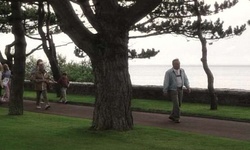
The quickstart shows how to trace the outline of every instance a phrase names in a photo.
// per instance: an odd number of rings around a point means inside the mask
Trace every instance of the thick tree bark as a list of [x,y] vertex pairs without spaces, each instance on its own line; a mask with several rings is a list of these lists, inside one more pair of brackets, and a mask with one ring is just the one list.
[[161,3],[161,0],[137,0],[135,6],[128,8],[122,7],[118,5],[117,1],[103,0],[95,0],[92,7],[88,1],[79,1],[82,10],[96,32],[94,35],[82,22],[73,10],[73,9],[68,0],[62,0],[58,1],[52,0],[47,0],[52,6],[60,22],[60,27],[72,40],[76,45],[80,48],[90,57],[95,75],[96,95],[96,99],[93,120],[92,129],[99,130],[106,130],[111,129],[123,131],[124,130],[129,130],[133,128],[133,122],[132,113],[130,109],[131,101],[131,95],[132,91],[130,78],[128,70],[128,32],[131,26],[144,17],[154,9]]
[[[92,127],[96,130],[105,130],[109,129],[122,130],[120,131],[132,129],[133,123],[132,113],[130,109],[131,103],[131,94],[132,90],[129,76],[126,64],[120,60],[111,61],[111,60],[104,63],[98,63],[94,68],[96,79],[96,97],[94,113],[93,118],[93,122]],[[125,66],[121,66],[121,64],[124,65]]]
[[[96,94],[95,108],[94,111],[92,128],[96,130],[102,130],[113,129],[121,131],[133,129],[133,123],[132,112],[130,108],[131,104],[132,87],[130,77],[128,70],[128,62],[127,41],[127,37],[123,39],[116,37],[109,37],[111,38],[106,37],[102,40],[98,42],[100,44],[95,44],[97,49],[104,53],[98,57],[91,58],[93,68],[95,76]],[[100,45],[107,45],[104,47]]]
[[22,22],[22,18],[21,13],[22,15],[21,7],[21,3],[15,0],[11,1],[12,16],[12,31],[15,37],[14,47],[15,49],[14,60],[14,64],[12,68],[12,74],[10,94],[9,110],[9,114],[12,115],[22,115],[23,113],[23,94],[24,86],[23,88],[24,83],[25,73],[25,64],[26,56],[25,58],[26,44],[25,35]]
[[128,71],[128,64],[124,58],[112,60],[108,59],[102,62],[96,63],[98,64],[93,64],[96,80],[96,96],[95,107],[94,111],[92,128],[96,130],[102,130],[113,129],[122,131],[132,129],[133,125],[133,121],[132,114],[130,107],[131,103],[131,93],[132,91],[130,77]]

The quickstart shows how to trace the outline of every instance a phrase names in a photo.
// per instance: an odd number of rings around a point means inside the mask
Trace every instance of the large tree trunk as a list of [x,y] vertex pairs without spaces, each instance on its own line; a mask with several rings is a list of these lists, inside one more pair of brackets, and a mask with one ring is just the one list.
[[132,129],[133,123],[132,113],[130,109],[132,91],[130,78],[128,70],[128,32],[131,26],[133,25],[144,17],[159,5],[163,1],[159,0],[144,0],[136,1],[135,5],[134,5],[129,8],[122,7],[115,1],[105,0],[96,0],[92,3],[89,1],[78,1],[84,14],[97,33],[94,33],[85,26],[74,11],[72,6],[68,0],[62,0],[58,1],[54,0],[47,0],[52,6],[59,20],[61,29],[71,38],[73,42],[89,56],[91,60],[95,76],[96,94],[96,98],[92,128],[96,130],[103,130],[112,129],[124,131]]
[[102,42],[100,40],[99,44],[96,44],[96,48],[103,52],[103,55],[100,55],[100,57],[91,58],[93,68],[95,76],[96,96],[95,107],[94,111],[92,128],[96,130],[105,130],[112,129],[121,131],[133,129],[133,123],[132,112],[130,108],[131,104],[132,87],[130,77],[128,70],[128,62],[127,41],[127,37],[124,42],[119,41],[120,38],[110,37],[110,40],[106,37],[104,42],[106,46],[101,48]]
[[15,37],[14,47],[15,49],[14,60],[14,64],[12,68],[12,72],[13,74],[11,82],[10,96],[9,109],[9,114],[12,115],[22,115],[23,113],[23,94],[24,86],[23,88],[24,83],[25,73],[25,64],[26,56],[25,58],[26,44],[25,35],[22,22],[22,18],[21,13],[22,15],[21,7],[21,3],[13,0],[12,2],[11,0],[12,18],[12,31]]

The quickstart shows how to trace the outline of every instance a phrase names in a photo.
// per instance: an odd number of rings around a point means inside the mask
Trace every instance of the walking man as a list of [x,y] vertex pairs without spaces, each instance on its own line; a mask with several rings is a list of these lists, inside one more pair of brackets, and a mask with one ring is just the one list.
[[163,90],[164,97],[165,96],[169,96],[171,100],[173,103],[173,108],[169,117],[169,119],[175,122],[176,123],[180,123],[180,115],[181,113],[180,108],[182,103],[183,93],[183,87],[184,85],[187,89],[187,92],[190,93],[191,91],[186,73],[185,73],[184,69],[180,68],[180,63],[179,59],[174,59],[172,62],[172,68],[166,71],[164,79]]
[[39,64],[36,72],[32,77],[33,79],[31,80],[35,82],[36,97],[36,108],[41,109],[41,103],[40,105],[41,97],[42,96],[45,103],[45,110],[49,109],[50,107],[47,97],[47,87],[51,79],[50,78],[48,74],[45,69],[44,64],[40,63],[42,64]]

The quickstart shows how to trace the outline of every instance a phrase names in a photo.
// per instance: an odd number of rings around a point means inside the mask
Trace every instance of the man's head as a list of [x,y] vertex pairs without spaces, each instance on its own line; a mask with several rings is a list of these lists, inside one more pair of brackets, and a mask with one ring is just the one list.
[[41,64],[43,64],[43,60],[42,59],[38,59],[37,62],[37,66]]
[[173,68],[177,70],[178,69],[180,69],[180,63],[179,59],[174,59],[172,62],[172,64]]
[[45,72],[45,67],[43,63],[39,64],[38,63],[38,68],[40,72]]

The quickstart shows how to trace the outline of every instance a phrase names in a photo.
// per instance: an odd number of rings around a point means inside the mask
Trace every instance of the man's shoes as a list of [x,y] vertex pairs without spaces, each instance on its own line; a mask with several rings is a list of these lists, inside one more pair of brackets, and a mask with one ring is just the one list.
[[169,119],[176,123],[180,123],[180,120],[178,119],[173,118],[175,117],[169,116]]
[[173,122],[178,123],[180,123],[180,121],[181,120],[177,119]]
[[46,105],[45,108],[45,110],[48,110],[50,107],[50,105]]
[[171,116],[169,116],[169,119],[173,121],[175,121],[175,119]]
[[1,99],[1,102],[6,102],[6,100],[3,96]]
[[64,100],[64,104],[67,104],[68,103],[67,99],[65,102]]

